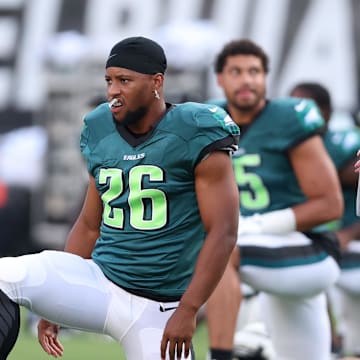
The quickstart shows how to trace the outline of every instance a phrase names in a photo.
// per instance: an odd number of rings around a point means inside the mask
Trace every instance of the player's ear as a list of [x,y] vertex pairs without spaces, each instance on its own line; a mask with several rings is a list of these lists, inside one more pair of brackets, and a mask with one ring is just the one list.
[[153,75],[154,87],[158,89],[161,88],[162,88],[164,80],[164,74],[160,73],[158,73]]

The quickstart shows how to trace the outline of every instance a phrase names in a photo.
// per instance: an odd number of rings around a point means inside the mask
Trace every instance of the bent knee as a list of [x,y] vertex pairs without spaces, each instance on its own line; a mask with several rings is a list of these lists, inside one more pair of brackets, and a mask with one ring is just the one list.
[[46,277],[46,273],[44,269],[45,265],[45,258],[42,253],[12,257],[0,258],[0,288],[3,289],[7,284],[12,287],[16,286],[19,287],[33,287],[44,283]]
[[7,283],[15,283],[20,282],[25,279],[26,273],[26,266],[20,257],[6,257],[0,259],[0,281]]
[[29,296],[27,296],[28,290],[40,285],[44,283],[46,276],[43,265],[41,253],[39,254],[25,255],[17,257],[10,257],[0,258],[0,289],[9,297],[16,302],[22,301]]

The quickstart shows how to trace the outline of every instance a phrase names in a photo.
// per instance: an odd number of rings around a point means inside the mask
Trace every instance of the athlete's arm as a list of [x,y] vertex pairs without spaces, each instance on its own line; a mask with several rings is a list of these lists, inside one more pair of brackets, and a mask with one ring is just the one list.
[[[339,172],[339,176],[342,186],[347,186],[353,188],[355,193],[357,191],[358,181],[358,174],[354,170],[354,164],[357,158],[354,158],[341,168]],[[342,228],[336,232],[338,238],[340,242],[341,249],[344,251],[352,240],[360,238],[360,221],[356,221],[350,225]]]
[[341,184],[347,186],[353,187],[355,189],[357,188],[358,176],[358,174],[354,172],[354,163],[356,162],[356,158],[354,158],[339,170],[339,176]]
[[89,183],[85,199],[80,213],[68,236],[64,251],[73,253],[81,256],[85,258],[90,258],[96,241],[99,236],[100,227],[103,208],[101,199],[95,185],[95,179],[90,175]]
[[341,250],[344,252],[351,241],[356,240],[360,238],[360,221],[356,221],[350,225],[339,230],[336,233],[340,243]]
[[193,276],[188,288],[182,297],[179,306],[169,320],[165,328],[161,344],[161,357],[165,360],[166,349],[169,345],[170,359],[176,359],[175,346],[181,351],[183,343],[185,356],[189,353],[190,342],[195,330],[196,322],[196,313],[209,297],[221,278],[236,242],[239,211],[239,195],[233,172],[230,156],[224,152],[219,151],[211,154],[197,165],[195,172],[195,184],[196,194],[201,216],[207,235],[198,258]]
[[360,158],[359,160],[360,154],[360,150],[358,150],[357,153],[357,159],[354,165],[354,170],[357,174],[358,173],[360,172]]
[[308,230],[320,224],[340,218],[343,212],[343,199],[339,179],[335,167],[326,150],[320,137],[315,136],[306,140],[293,148],[289,153],[289,157],[297,177],[300,186],[308,200],[303,203],[293,207],[296,219],[297,230]]

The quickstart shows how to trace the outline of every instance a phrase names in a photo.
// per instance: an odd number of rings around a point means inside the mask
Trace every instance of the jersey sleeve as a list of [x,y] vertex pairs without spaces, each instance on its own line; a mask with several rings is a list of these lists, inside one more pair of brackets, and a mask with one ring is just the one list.
[[189,151],[197,155],[194,159],[195,165],[213,151],[220,150],[231,152],[236,151],[238,145],[240,133],[240,129],[233,121],[229,115],[220,107],[213,105],[205,105],[194,113],[196,129],[189,140],[190,146]]
[[350,161],[354,159],[355,159],[358,149],[359,151],[360,145],[360,131],[354,128],[354,129],[349,130],[344,133],[344,137],[342,142],[343,146],[344,161],[342,165],[343,166]]
[[348,130],[331,132],[329,131],[325,140],[325,145],[337,169],[341,169],[345,166],[351,161],[355,159],[357,151],[360,147],[360,132],[356,129],[350,129]]
[[282,109],[279,114],[281,118],[278,124],[278,128],[273,131],[280,133],[279,136],[280,142],[282,149],[286,150],[290,149],[298,144],[315,135],[318,135],[323,129],[325,124],[320,111],[314,101],[307,99],[289,99],[286,106],[282,106]]

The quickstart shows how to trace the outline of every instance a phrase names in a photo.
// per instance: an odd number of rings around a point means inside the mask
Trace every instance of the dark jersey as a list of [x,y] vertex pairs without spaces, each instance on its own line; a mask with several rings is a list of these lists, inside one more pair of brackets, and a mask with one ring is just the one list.
[[[324,135],[324,144],[338,171],[339,171],[355,159],[357,151],[360,147],[360,131],[355,128],[339,131],[334,131],[328,130]],[[359,220],[356,215],[355,207],[356,199],[356,191],[353,186],[342,185],[342,189],[344,198],[344,213],[339,226],[342,227],[348,226]]]
[[196,260],[206,234],[200,216],[194,186],[194,171],[197,164],[213,150],[236,150],[239,133],[239,129],[222,108],[194,103],[186,103],[171,107],[150,133],[143,137],[137,138],[123,126],[115,123],[107,104],[102,104],[84,118],[85,123],[81,138],[81,150],[87,162],[88,170],[94,178],[104,206],[100,235],[96,243],[92,256],[108,278],[121,287],[140,295],[160,300],[167,299],[172,300],[179,299],[187,287],[193,273]]
[[[288,156],[289,149],[317,134],[324,127],[324,122],[314,102],[310,100],[291,98],[284,98],[269,101],[261,112],[246,129],[241,129],[241,135],[239,143],[239,148],[233,155],[233,166],[240,194],[240,207],[242,215],[247,216],[291,207],[306,200],[300,187]],[[211,101],[227,110],[227,104],[223,101]]]

